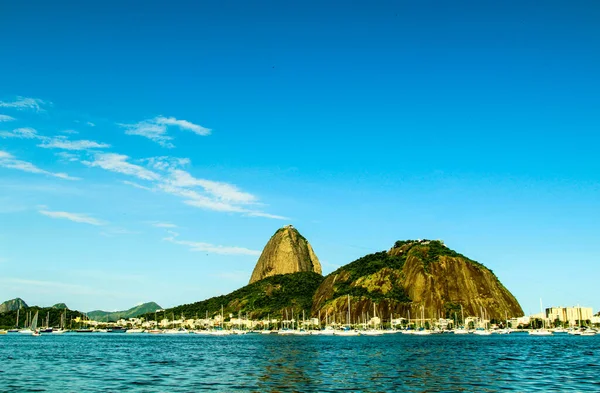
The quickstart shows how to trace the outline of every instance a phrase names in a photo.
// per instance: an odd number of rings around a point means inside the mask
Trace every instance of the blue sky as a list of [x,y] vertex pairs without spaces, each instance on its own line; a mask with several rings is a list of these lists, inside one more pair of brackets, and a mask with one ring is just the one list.
[[546,305],[586,305],[598,309],[600,189],[599,131],[600,8],[596,2],[546,2],[542,8],[531,2],[324,2],[221,2],[214,4],[183,2],[88,3],[27,1],[0,5],[0,33],[3,38],[0,77],[0,300],[21,296],[31,304],[49,305],[61,301],[76,309],[123,309],[144,301],[155,301],[166,307],[226,293],[246,283],[262,247],[277,228],[291,222],[310,240],[327,273],[365,254],[389,248],[399,238],[435,238],[491,268],[518,299],[526,312],[538,312],[540,296]]

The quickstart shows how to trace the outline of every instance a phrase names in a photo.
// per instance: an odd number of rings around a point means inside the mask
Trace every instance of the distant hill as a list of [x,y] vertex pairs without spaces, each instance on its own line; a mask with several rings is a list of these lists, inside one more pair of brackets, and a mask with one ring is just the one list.
[[62,309],[60,310],[68,309],[67,305],[64,303],[58,303],[54,305],[50,308],[57,309]]
[[123,311],[119,311],[111,312],[99,310],[92,311],[86,314],[92,320],[103,322],[107,321],[112,322],[122,319],[134,318],[148,313],[153,313],[161,308],[157,303],[153,302],[148,302]]
[[6,301],[1,304],[0,305],[0,313],[4,313],[9,311],[13,311],[22,308],[27,308],[28,306],[23,300],[19,298],[17,298],[10,300]]
[[[312,296],[324,278],[320,274],[313,272],[296,272],[298,273],[282,274],[268,277],[239,289],[229,294],[212,298],[194,303],[182,305],[168,309],[158,315],[159,320],[165,315],[168,319],[179,318],[183,315],[188,318],[197,316],[203,319],[207,313],[211,317],[220,314],[222,305],[225,319],[229,319],[229,313],[236,316],[240,313],[254,319],[266,318],[269,314],[274,318],[279,318],[287,312],[290,318],[293,309],[295,318],[301,315],[303,310],[308,319],[312,305]],[[147,319],[154,319],[154,314],[147,314]]]

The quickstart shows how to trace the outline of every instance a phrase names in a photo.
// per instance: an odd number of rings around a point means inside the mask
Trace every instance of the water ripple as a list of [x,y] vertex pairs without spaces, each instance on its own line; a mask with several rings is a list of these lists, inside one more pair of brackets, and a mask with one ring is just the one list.
[[0,391],[44,391],[93,392],[116,391],[147,392],[232,391],[255,392],[342,392],[347,391],[384,392],[395,391],[418,392],[477,392],[600,391],[599,363],[600,337],[575,337],[571,336],[533,337],[521,334],[491,337],[440,335],[425,337],[397,335],[346,338],[332,337],[285,337],[257,335],[221,337],[93,334],[89,335],[67,334],[59,336],[32,337],[17,335],[0,335]]

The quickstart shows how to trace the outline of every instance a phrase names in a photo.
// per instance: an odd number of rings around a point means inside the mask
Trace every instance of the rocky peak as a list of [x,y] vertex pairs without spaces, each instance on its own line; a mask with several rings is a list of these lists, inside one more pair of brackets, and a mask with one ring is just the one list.
[[270,276],[300,272],[314,272],[322,275],[321,265],[310,244],[291,224],[277,230],[268,242],[258,260],[251,277],[250,284]]
[[18,309],[25,308],[29,307],[28,306],[21,298],[17,298],[10,300],[6,301],[1,304],[0,305],[0,313],[2,313],[10,311],[14,311]]

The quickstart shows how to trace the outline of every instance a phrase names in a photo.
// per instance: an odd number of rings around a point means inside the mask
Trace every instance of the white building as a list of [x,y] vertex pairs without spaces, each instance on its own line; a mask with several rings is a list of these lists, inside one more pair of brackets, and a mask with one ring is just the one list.
[[573,326],[578,324],[578,321],[591,321],[593,316],[593,309],[590,307],[585,307],[575,306],[573,307],[552,307],[546,309],[546,318],[551,322],[558,320],[563,323],[567,322],[568,324]]

